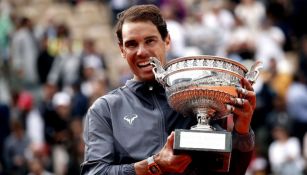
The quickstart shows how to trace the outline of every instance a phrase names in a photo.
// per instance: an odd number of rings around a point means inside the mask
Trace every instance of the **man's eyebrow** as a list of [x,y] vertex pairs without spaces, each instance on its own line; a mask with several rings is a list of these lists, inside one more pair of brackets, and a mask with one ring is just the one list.
[[123,42],[124,45],[134,43],[136,43],[136,40],[132,39],[131,40],[127,40]]
[[151,36],[145,37],[145,41],[147,39],[154,39],[159,38],[155,35],[153,35]]
[[[144,38],[146,40],[151,39],[155,39],[159,37],[155,35],[151,35],[153,36],[148,36]],[[137,41],[134,39],[129,39],[125,41],[123,41],[123,44],[135,42]]]

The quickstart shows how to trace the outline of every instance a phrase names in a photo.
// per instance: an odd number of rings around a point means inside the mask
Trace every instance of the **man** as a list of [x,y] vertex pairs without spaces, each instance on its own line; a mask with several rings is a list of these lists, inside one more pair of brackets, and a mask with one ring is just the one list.
[[[125,86],[121,87],[98,99],[90,108],[87,114],[85,122],[84,138],[85,142],[85,161],[82,165],[82,170],[81,174],[135,174],[139,175],[150,174],[210,174],[211,172],[205,171],[200,167],[195,167],[191,162],[201,162],[201,160],[194,159],[189,155],[184,154],[178,155],[173,155],[173,149],[174,135],[172,131],[177,128],[188,128],[196,123],[194,117],[184,117],[170,108],[167,102],[164,89],[155,81],[151,66],[149,62],[149,57],[157,57],[163,65],[166,61],[165,56],[170,47],[170,39],[165,21],[162,17],[158,8],[152,5],[141,5],[139,6],[134,6],[121,13],[116,27],[116,31],[122,56],[127,60],[130,68],[134,75],[133,79],[127,81]],[[247,90],[238,89],[239,96],[244,94],[246,99],[239,100],[233,99],[233,104],[227,104],[227,108],[233,112],[234,118],[233,147],[231,165],[229,174],[244,174],[249,162],[252,150],[254,146],[254,137],[253,133],[249,128],[253,111],[255,107],[255,94],[252,90],[251,84],[244,78],[241,83]],[[155,170],[148,167],[153,164],[155,165]]]

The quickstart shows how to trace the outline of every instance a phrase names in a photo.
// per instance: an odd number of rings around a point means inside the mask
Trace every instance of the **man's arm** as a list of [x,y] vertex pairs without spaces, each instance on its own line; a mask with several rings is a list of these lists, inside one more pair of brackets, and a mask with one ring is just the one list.
[[255,145],[255,137],[254,132],[250,129],[250,125],[254,110],[256,106],[256,95],[251,84],[247,79],[243,78],[241,82],[243,88],[238,88],[237,90],[238,94],[238,98],[232,98],[230,103],[227,107],[233,113],[234,117],[233,136],[232,140],[233,140],[233,148],[232,154],[229,174],[244,175],[249,164],[252,156]]
[[234,130],[232,134],[233,140],[233,148],[232,152],[230,165],[230,169],[227,175],[244,175],[248,167],[252,157],[255,144],[255,137],[254,133],[252,129],[250,129],[248,134],[240,134],[235,131]]
[[120,175],[131,174],[131,175],[135,174],[133,164],[128,164],[116,165],[114,158],[115,154],[113,144],[114,142],[110,118],[107,117],[109,112],[108,111],[106,102],[102,99],[98,99],[89,110],[86,116],[84,127],[84,136],[83,134],[85,145],[85,156],[84,161],[81,165],[81,175],[108,174]]

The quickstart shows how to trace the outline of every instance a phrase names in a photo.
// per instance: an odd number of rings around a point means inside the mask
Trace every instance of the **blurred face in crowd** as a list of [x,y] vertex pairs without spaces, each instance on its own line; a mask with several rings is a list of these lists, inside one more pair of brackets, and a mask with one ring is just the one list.
[[59,105],[55,107],[57,108],[55,108],[57,113],[59,116],[61,118],[65,120],[69,118],[70,116],[71,108],[70,104],[66,104],[64,105]]
[[169,35],[163,40],[156,26],[150,21],[139,21],[135,22],[125,22],[122,27],[122,44],[119,44],[121,51],[122,55],[127,61],[132,72],[133,72],[135,80],[144,81],[150,81],[154,79],[154,76],[152,71],[152,67],[149,62],[149,57],[155,57],[159,59],[164,66],[165,62],[165,56],[170,47],[170,39]]

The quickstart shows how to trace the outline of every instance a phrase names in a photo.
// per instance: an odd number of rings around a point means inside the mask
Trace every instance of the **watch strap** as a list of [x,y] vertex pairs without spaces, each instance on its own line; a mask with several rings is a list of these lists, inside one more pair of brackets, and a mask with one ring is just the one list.
[[161,170],[158,165],[154,160],[154,156],[151,156],[146,159],[147,160],[148,168],[148,172],[152,175],[160,175],[162,174]]

